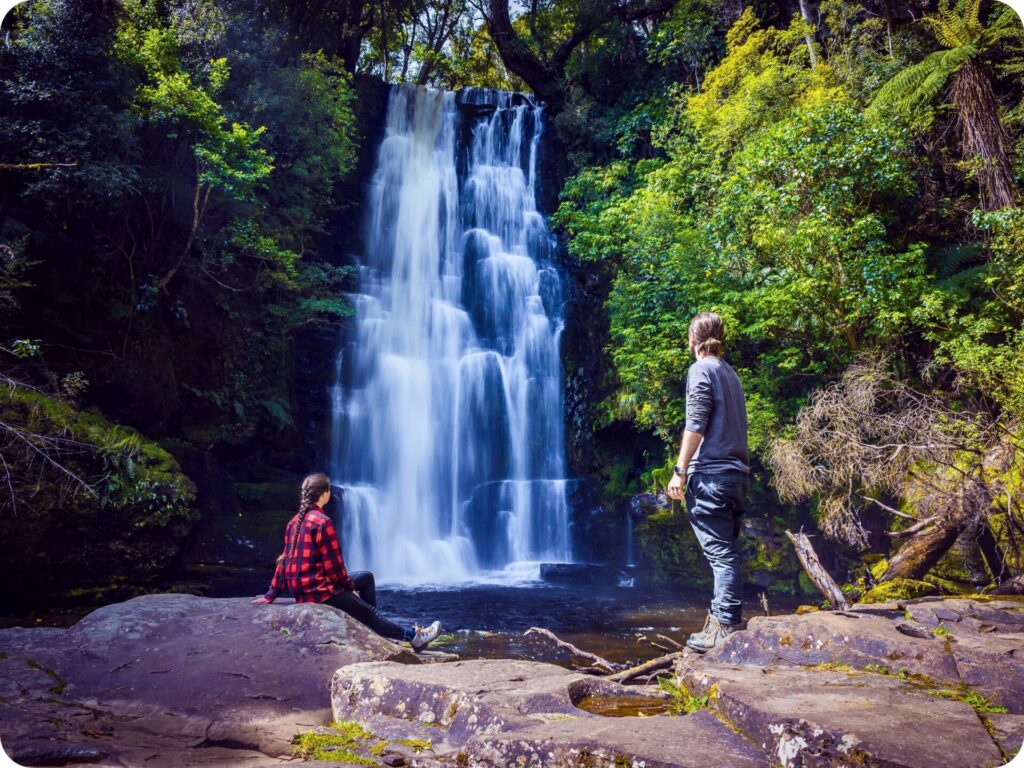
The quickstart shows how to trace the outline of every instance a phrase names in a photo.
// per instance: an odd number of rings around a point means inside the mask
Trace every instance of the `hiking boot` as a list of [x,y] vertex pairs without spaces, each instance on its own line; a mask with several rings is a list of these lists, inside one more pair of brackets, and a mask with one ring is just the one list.
[[728,624],[720,621],[709,613],[704,626],[700,632],[691,634],[686,644],[689,648],[699,653],[704,653],[719,645],[726,637],[740,630],[740,623]]
[[411,642],[412,647],[414,651],[418,652],[422,650],[439,635],[441,627],[439,621],[435,621],[427,627],[415,626],[415,635]]
[[711,624],[711,612],[705,618],[705,626],[701,627],[699,632],[693,632],[686,640],[686,644],[689,645],[691,640],[695,638],[699,637],[704,634],[708,631],[708,625]]

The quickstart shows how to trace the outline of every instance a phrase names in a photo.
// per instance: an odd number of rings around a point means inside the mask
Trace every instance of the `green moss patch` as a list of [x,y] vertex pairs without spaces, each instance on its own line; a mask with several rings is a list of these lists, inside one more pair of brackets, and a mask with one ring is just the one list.
[[936,587],[928,582],[906,579],[894,579],[878,585],[864,594],[860,599],[860,603],[884,603],[894,601],[915,599],[936,593]]
[[292,742],[296,755],[302,759],[372,766],[378,765],[380,757],[390,744],[401,744],[417,753],[432,750],[432,744],[429,740],[413,739],[402,739],[391,741],[378,737],[356,721],[336,721],[329,728],[306,732],[296,735]]

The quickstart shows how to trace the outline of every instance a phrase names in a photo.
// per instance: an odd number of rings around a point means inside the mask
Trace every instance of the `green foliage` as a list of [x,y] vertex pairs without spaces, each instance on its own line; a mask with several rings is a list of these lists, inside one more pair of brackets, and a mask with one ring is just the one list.
[[[14,209],[0,235],[0,305],[26,341],[16,347],[39,375],[56,381],[80,370],[92,385],[79,394],[123,420],[208,447],[222,441],[238,446],[257,435],[279,438],[294,429],[292,384],[280,372],[287,367],[292,332],[309,326],[335,324],[352,314],[342,294],[351,288],[352,270],[325,262],[339,250],[338,232],[356,228],[343,211],[351,193],[343,183],[356,164],[358,137],[351,74],[332,52],[294,47],[277,6],[256,17],[240,6],[202,1],[185,6],[127,0],[112,14],[72,0],[33,0],[20,6],[4,26],[10,42],[0,68],[5,130],[0,138],[0,172]],[[14,304],[30,287],[49,298],[29,314]],[[85,362],[73,358],[80,348],[98,351]]]
[[[732,360],[748,391],[748,417],[754,450],[764,446],[795,407],[786,377],[830,375],[864,345],[887,344],[906,325],[927,283],[924,247],[915,243],[901,250],[891,245],[888,225],[895,208],[913,192],[908,143],[900,127],[867,119],[844,101],[819,103],[823,93],[816,74],[800,86],[810,106],[794,109],[792,89],[782,101],[788,111],[757,133],[745,121],[734,139],[721,134],[723,111],[751,96],[744,86],[714,102],[707,91],[686,100],[686,112],[666,116],[673,126],[668,162],[644,161],[586,169],[566,185],[556,221],[570,236],[570,254],[615,273],[606,307],[610,317],[611,352],[619,387],[604,406],[605,420],[631,419],[672,443],[683,421],[685,368],[690,362],[685,343],[688,320],[701,309],[717,310],[726,321]],[[736,37],[730,55],[743,51],[746,64],[752,55]],[[761,107],[749,108],[761,121],[772,116]],[[774,57],[761,46],[752,50]]]
[[[305,760],[318,760],[359,765],[378,765],[380,756],[390,742],[377,736],[356,721],[336,721],[327,729],[306,732],[296,735],[292,742],[294,750],[299,757]],[[403,744],[418,753],[432,749],[432,744],[429,740],[413,739],[399,739],[395,743]]]
[[997,713],[1005,713],[1009,711],[1006,707],[994,704],[989,698],[971,688],[965,684],[955,687],[946,687],[928,691],[928,694],[936,697],[961,701],[971,706],[980,715]]
[[973,218],[975,225],[988,236],[990,259],[982,265],[957,274],[939,283],[923,296],[919,309],[914,314],[914,319],[924,327],[926,335],[936,346],[936,360],[954,365],[966,382],[998,403],[1018,420],[1024,415],[1024,333],[1021,329],[1024,323],[1024,217],[1020,210],[1007,209],[994,212],[976,212]]
[[659,688],[671,695],[674,701],[671,715],[687,715],[702,709],[712,709],[718,696],[718,689],[716,684],[712,685],[707,694],[699,697],[693,695],[681,681],[674,680],[670,677],[662,676],[657,678]]
[[[169,565],[198,517],[192,507],[197,490],[168,452],[131,429],[111,423],[98,414],[83,412],[52,396],[8,382],[0,399],[0,420],[22,436],[4,448],[8,490],[15,498],[4,496],[4,505],[11,513],[0,518],[5,562],[21,574],[18,579],[36,580],[41,593],[69,581],[81,586],[104,585],[111,579],[123,579],[138,589],[158,578]],[[51,558],[62,563],[63,568],[53,570]]]
[[991,49],[1003,43],[1021,40],[1023,34],[1016,16],[1010,9],[1004,8],[995,13],[987,25],[980,19],[980,2],[973,0],[956,4],[949,0],[943,0],[937,14],[926,16],[921,21],[931,29],[943,49],[930,54],[920,61],[895,74],[878,92],[870,108],[878,113],[895,112],[909,115],[919,129],[924,130],[930,127],[935,118],[935,103],[953,76],[968,62],[983,56]]

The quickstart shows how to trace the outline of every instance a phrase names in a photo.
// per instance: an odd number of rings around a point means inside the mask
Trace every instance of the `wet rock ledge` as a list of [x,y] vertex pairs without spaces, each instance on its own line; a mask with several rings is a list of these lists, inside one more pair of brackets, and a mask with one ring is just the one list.
[[[1008,600],[932,599],[802,615],[751,619],[748,628],[705,657],[682,654],[664,687],[625,686],[553,665],[524,660],[451,660],[442,654],[424,659],[375,635],[333,608],[310,605],[251,606],[247,600],[218,600],[159,594],[100,609],[70,629],[0,630],[0,738],[6,751],[25,764],[92,764],[116,766],[270,766],[294,759],[292,739],[301,732],[306,753],[350,765],[578,767],[831,766],[1001,766],[1020,749],[1024,733],[1024,603]],[[677,714],[638,715],[652,701]]]

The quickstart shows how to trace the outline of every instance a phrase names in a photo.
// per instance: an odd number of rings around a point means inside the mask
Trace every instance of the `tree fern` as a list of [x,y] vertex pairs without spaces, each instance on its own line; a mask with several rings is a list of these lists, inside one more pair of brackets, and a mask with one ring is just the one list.
[[1021,40],[1024,35],[1011,11],[994,12],[987,26],[980,18],[980,0],[965,0],[955,7],[950,0],[941,0],[938,12],[922,19],[945,50],[938,51],[896,75],[880,89],[869,108],[869,112],[894,111],[908,115],[918,129],[927,130],[933,121],[935,104],[948,89],[957,115],[957,132],[963,157],[975,168],[974,175],[980,186],[980,204],[986,211],[1016,206],[1018,196],[1012,167],[1006,151],[1007,137],[1001,120],[1000,105],[994,94],[990,70],[980,59],[995,45]]
[[869,112],[875,114],[885,111],[894,111],[930,122],[931,111],[930,106],[944,90],[950,79],[965,61],[977,55],[977,49],[969,44],[953,49],[934,52],[920,62],[898,73],[881,88],[869,108]]

